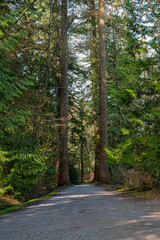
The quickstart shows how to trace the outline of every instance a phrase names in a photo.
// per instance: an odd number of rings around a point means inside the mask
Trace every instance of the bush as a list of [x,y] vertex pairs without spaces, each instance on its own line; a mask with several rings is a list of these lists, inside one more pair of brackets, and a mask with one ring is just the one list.
[[14,188],[10,185],[8,186],[4,189],[4,194],[11,195],[15,194],[14,193]]
[[9,175],[7,175],[6,179],[4,179],[5,184],[8,185],[5,189],[5,193],[10,194],[8,195],[13,195],[18,199],[23,200],[27,199],[28,196],[34,192],[39,182],[44,176],[46,169],[42,159],[37,158],[37,156],[29,154],[25,155],[20,154],[22,155],[17,155],[14,159],[14,164]]
[[51,190],[55,187],[57,183],[56,184],[57,178],[57,174],[58,176],[56,166],[50,165],[52,166],[48,165],[50,166],[47,166],[47,169],[45,175],[45,185],[47,189],[48,190],[50,191]]
[[109,165],[110,174],[111,176],[111,180],[112,184],[124,184],[124,180],[126,172],[126,168],[125,170],[124,167],[116,165]]
[[145,190],[149,190],[152,189],[155,184],[156,183],[155,178],[152,177],[151,174],[147,173],[148,172],[132,169],[127,169],[122,166],[114,165],[110,165],[110,172],[113,184],[122,184],[125,188],[129,188],[135,190],[141,191]]
[[155,180],[151,175],[145,172],[133,169],[127,171],[125,176],[124,179],[124,186],[130,188],[141,191],[142,190],[147,190],[152,189],[153,185],[154,187]]

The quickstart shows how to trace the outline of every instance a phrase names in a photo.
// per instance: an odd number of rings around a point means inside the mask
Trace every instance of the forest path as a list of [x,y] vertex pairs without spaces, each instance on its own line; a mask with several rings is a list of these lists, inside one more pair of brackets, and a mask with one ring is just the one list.
[[112,191],[108,191],[103,187],[88,185],[79,185],[67,188],[63,190],[57,195],[41,202],[35,205],[30,206],[17,212],[13,212],[7,215],[0,217],[0,239],[3,240],[66,240],[139,240],[160,240],[160,200],[141,200]]

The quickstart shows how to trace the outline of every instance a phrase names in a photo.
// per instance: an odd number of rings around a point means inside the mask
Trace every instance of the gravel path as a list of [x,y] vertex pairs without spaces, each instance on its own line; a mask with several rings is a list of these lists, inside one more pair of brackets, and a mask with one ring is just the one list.
[[151,240],[160,240],[160,200],[140,200],[112,191],[108,191],[104,188],[91,185],[79,185],[64,189],[56,196],[52,197],[37,204],[16,212],[11,213],[0,217],[0,240],[81,240]]

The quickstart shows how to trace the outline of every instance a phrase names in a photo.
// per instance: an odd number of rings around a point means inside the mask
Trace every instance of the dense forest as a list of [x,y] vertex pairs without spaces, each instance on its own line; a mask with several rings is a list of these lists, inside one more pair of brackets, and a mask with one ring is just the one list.
[[50,191],[57,186],[87,180],[93,180],[103,183],[114,183],[137,189],[150,189],[154,187],[160,187],[160,37],[160,6],[158,0],[114,0],[110,1],[98,0],[0,0],[0,192],[14,197],[21,200],[29,199],[37,193],[45,191]]

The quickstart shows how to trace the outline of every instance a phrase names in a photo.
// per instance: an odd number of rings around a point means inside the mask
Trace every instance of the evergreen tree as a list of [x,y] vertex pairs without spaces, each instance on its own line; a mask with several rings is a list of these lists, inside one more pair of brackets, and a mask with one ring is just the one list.
[[61,76],[59,90],[60,111],[60,142],[59,171],[59,184],[61,185],[68,184],[69,182],[68,159],[68,78],[67,74],[68,70],[68,62],[67,57],[68,53],[67,34],[67,26],[68,28],[67,19],[67,0],[62,0],[62,9],[61,30]]
[[99,163],[98,172],[99,170],[98,177],[100,182],[109,182],[109,171],[108,166],[106,161],[107,159],[107,153],[106,155],[104,148],[108,147],[107,132],[107,113],[106,92],[106,58],[105,37],[105,27],[104,16],[105,12],[104,7],[104,2],[103,0],[99,0]]

